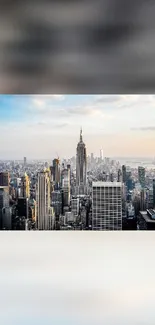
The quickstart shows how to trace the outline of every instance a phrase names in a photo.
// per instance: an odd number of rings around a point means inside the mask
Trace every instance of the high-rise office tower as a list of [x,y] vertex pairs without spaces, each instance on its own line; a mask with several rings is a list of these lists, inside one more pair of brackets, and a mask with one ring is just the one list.
[[120,182],[93,182],[92,187],[92,230],[122,230],[122,183]]
[[60,191],[53,191],[51,194],[51,204],[54,209],[56,217],[56,220],[62,213],[62,192]]
[[38,174],[37,194],[37,218],[38,230],[51,230],[53,226],[53,219],[54,217],[53,210],[50,205],[50,175],[49,170],[44,170]]
[[118,171],[118,180],[117,178],[118,182],[122,182],[122,173],[120,168]]
[[113,182],[114,181],[114,177],[113,173],[110,173],[109,177],[110,175],[109,179],[110,177],[110,182]]
[[82,130],[81,128],[80,135],[80,140],[77,146],[76,163],[76,183],[77,187],[81,188],[84,192],[87,182],[87,162],[86,147],[83,141],[82,134]]
[[0,172],[0,186],[6,186],[4,187],[9,186],[9,173],[7,172]]
[[17,213],[18,217],[25,217],[23,218],[28,219],[29,215],[29,205],[28,198],[24,197],[20,197],[19,199],[18,197],[17,208]]
[[0,187],[0,229],[11,230],[12,221],[11,218],[11,211],[9,203],[9,186],[3,186],[5,187]]
[[65,206],[69,206],[70,202],[70,168],[64,168],[61,173],[62,182],[63,198],[63,205]]
[[27,164],[27,159],[28,158],[24,157],[24,164],[25,168]]
[[139,182],[141,185],[143,189],[145,186],[145,168],[140,166],[138,168],[138,176]]
[[126,174],[128,172],[126,171],[126,167],[124,164],[122,167],[122,181],[125,185],[127,176]]
[[140,209],[141,211],[145,211],[146,209],[146,193],[145,189],[142,189],[140,193]]
[[53,181],[58,184],[60,183],[60,161],[57,157],[57,159],[54,159],[53,162],[53,166],[52,170],[53,176]]
[[79,215],[80,203],[79,198],[72,198],[71,201],[71,210],[74,215],[77,216]]
[[155,210],[155,179],[153,179],[153,207]]
[[67,168],[69,171],[70,177],[70,181],[71,179],[71,165],[69,164],[67,164]]
[[25,174],[21,179],[21,189],[20,193],[21,197],[26,198],[30,198],[30,181],[29,177],[25,172]]
[[94,154],[92,152],[90,158],[92,164],[94,161]]

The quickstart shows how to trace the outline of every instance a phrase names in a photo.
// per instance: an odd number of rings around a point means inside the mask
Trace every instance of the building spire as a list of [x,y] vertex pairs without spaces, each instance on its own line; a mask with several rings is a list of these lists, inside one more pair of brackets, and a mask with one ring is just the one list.
[[82,136],[82,128],[81,126],[80,133],[80,142],[82,142],[83,141]]

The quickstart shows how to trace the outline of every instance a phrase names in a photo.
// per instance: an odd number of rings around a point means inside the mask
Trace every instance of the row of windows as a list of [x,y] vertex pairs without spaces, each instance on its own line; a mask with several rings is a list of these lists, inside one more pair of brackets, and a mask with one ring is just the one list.
[[96,231],[103,230],[109,231],[113,231],[116,230],[114,231],[122,230],[122,226],[110,227],[100,227],[94,226],[93,228],[94,232],[96,229]]
[[122,196],[120,195],[116,195],[104,196],[100,197],[100,196],[93,195],[93,200],[96,199],[96,200],[105,201],[106,200],[120,198],[121,200]]
[[111,197],[116,196],[120,196],[121,198],[122,194],[118,192],[108,193],[109,194],[103,193],[99,193],[93,192],[93,198],[94,196],[97,197],[101,198],[100,197],[102,198],[105,197],[109,198],[107,197],[113,196]]
[[105,202],[99,201],[95,200],[97,201],[93,201],[93,205],[103,206],[106,205],[110,205],[121,204],[122,202],[122,200],[110,200]]
[[121,191],[122,190],[121,187],[94,187],[93,185],[93,191],[103,191],[107,192],[110,191]]
[[108,212],[112,212],[121,211],[122,210],[122,206],[120,205],[121,206],[111,207],[98,207],[100,206],[94,207],[93,206],[92,211],[96,213],[97,212],[101,213],[102,212],[107,211]]

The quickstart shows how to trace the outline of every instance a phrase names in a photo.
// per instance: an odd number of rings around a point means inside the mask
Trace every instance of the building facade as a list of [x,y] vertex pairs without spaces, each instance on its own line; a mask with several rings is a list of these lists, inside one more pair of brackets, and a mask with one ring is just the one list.
[[70,169],[68,168],[64,168],[61,173],[61,179],[63,194],[63,205],[65,206],[69,206],[70,204]]
[[6,186],[4,187],[9,186],[9,173],[7,172],[0,172],[0,186],[3,186],[1,187]]
[[53,211],[52,207],[51,209],[50,200],[50,175],[49,170],[44,170],[44,171],[39,173],[38,176],[37,195],[37,226],[38,230],[51,230],[52,220],[53,216],[54,218],[54,213],[52,216]]
[[139,182],[141,185],[143,189],[145,186],[145,168],[140,166],[138,168],[138,176]]
[[25,174],[21,179],[21,188],[20,193],[21,197],[26,198],[28,198],[29,200],[30,196],[30,180],[29,176],[25,173]]
[[7,186],[3,186],[5,187],[0,187],[0,229],[11,230],[12,224],[11,215],[11,211],[9,201],[9,187]]
[[92,230],[122,230],[122,183],[120,182],[93,182],[92,187]]
[[82,130],[81,128],[80,135],[80,140],[77,146],[76,159],[76,186],[82,190],[79,190],[80,194],[83,194],[85,191],[87,183],[87,162],[86,147],[83,141],[82,134]]
[[153,207],[155,210],[155,179],[153,179]]
[[60,163],[59,158],[55,159],[53,161],[52,171],[53,177],[53,181],[57,184],[61,183],[60,182]]

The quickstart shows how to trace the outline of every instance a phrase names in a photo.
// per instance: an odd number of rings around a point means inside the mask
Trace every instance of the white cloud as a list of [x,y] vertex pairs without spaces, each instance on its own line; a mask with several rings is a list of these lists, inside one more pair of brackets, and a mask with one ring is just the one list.
[[[62,156],[71,156],[75,154],[77,142],[79,138],[79,130],[82,124],[84,137],[89,153],[98,151],[100,147],[104,148],[105,155],[111,156],[134,155],[144,156],[145,155],[151,156],[154,150],[153,143],[155,140],[155,136],[152,130],[155,123],[155,99],[154,95],[105,95],[93,95],[89,96],[84,100],[77,96],[70,101],[69,97],[61,95],[38,95],[30,96],[27,107],[24,103],[24,119],[21,121],[15,120],[14,122],[10,120],[4,124],[3,122],[0,123],[1,131],[0,146],[2,157],[10,155],[14,158],[17,152],[34,158],[34,154],[41,157],[48,157],[56,150],[56,146]],[[142,146],[142,138],[145,145]],[[11,138],[14,146],[9,140]],[[132,132],[133,128],[136,132]],[[137,132],[140,128],[141,132]],[[51,151],[49,154],[49,146]]]

